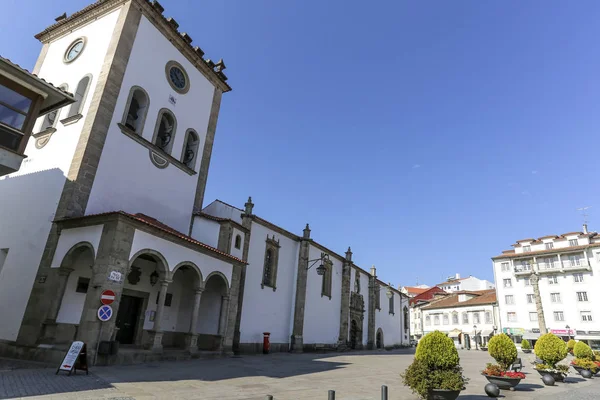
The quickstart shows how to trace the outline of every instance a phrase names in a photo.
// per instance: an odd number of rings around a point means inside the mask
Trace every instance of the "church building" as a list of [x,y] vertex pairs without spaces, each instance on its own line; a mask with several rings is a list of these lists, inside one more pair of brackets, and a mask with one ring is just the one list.
[[[100,0],[69,16],[64,15],[36,36],[43,46],[32,73],[75,95],[73,104],[38,118],[20,170],[0,179],[0,303],[7,305],[0,312],[0,355],[50,361],[60,360],[71,341],[82,340],[98,363],[142,362],[171,354],[185,359],[204,351],[225,354],[261,352],[265,331],[270,335],[271,351],[301,351],[386,348],[409,345],[408,297],[379,279],[373,266],[368,272],[353,263],[351,249],[337,253],[312,239],[309,225],[289,231],[259,217],[250,198],[239,208],[218,200],[206,205],[204,195],[222,96],[231,90],[223,61],[212,62],[172,17],[166,17],[160,2],[144,0]],[[105,291],[115,292],[111,318],[101,322],[98,311]]]

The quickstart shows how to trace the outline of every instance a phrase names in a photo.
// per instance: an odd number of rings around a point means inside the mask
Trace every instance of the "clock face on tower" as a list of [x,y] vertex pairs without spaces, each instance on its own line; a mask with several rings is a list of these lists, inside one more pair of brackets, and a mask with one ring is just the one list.
[[68,48],[65,54],[64,59],[65,62],[69,63],[77,59],[82,52],[85,46],[85,42],[84,38],[79,38],[74,41]]
[[190,84],[188,75],[180,64],[175,61],[169,61],[166,66],[166,77],[171,87],[177,92],[181,94],[185,94],[189,89]]
[[186,79],[184,74],[180,68],[174,66],[170,70],[170,79],[174,86],[181,90],[185,89],[186,83]]

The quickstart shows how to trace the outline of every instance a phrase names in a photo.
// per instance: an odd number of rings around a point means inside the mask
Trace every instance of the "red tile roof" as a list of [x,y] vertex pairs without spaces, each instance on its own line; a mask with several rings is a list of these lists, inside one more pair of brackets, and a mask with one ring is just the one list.
[[431,288],[423,288],[406,286],[403,288],[410,294],[420,294],[425,292]]
[[[493,304],[497,302],[495,289],[488,289],[490,290],[474,291],[462,291],[454,293],[442,299],[433,302],[423,308],[423,310],[427,310],[443,308],[450,308],[468,306],[476,305]],[[460,302],[459,297],[460,294],[470,294],[476,296],[470,299]]]
[[446,294],[446,292],[440,288],[436,286],[433,287],[418,295],[410,299],[409,304],[413,305],[420,301],[429,301],[434,298],[435,294],[441,293]]
[[197,245],[220,255],[245,264],[246,262],[238,258],[217,249],[180,232],[169,226],[151,217],[141,213],[134,214],[130,214],[123,211],[114,211],[112,212],[108,212],[83,216],[82,217],[68,218],[63,219],[59,221],[86,219],[101,216],[116,214],[118,214],[143,223],[163,231],[184,240]]

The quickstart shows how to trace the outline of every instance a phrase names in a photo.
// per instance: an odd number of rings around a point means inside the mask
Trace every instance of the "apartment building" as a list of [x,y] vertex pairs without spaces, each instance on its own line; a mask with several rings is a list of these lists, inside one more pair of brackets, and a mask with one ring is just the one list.
[[[600,285],[600,235],[596,232],[589,232],[585,224],[582,232],[574,232],[519,240],[512,245],[513,249],[504,251],[498,256],[492,258],[497,291],[502,331],[508,334],[519,344],[523,338],[534,342],[544,330],[543,320],[547,331],[560,336],[565,340],[573,338],[587,342],[593,349],[600,349],[600,296],[593,290]],[[537,313],[534,286],[537,279],[543,312],[543,318]]]
[[454,276],[448,277],[446,281],[436,285],[438,287],[449,293],[467,290],[472,291],[493,289],[495,287],[494,283],[487,280],[480,279],[472,276],[461,278],[460,274],[456,273]]

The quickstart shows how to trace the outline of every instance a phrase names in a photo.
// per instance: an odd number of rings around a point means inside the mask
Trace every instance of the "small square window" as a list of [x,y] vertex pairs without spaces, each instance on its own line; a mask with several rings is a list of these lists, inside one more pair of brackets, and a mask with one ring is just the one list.
[[529,245],[525,245],[527,246],[523,246],[523,252],[530,252],[531,250],[531,246]]
[[572,239],[570,240],[569,241],[569,246],[578,246],[578,239]]
[[551,243],[545,243],[545,248],[546,250],[550,250],[553,249],[553,243],[549,242]]
[[79,277],[77,283],[76,292],[79,293],[87,293],[89,286],[90,279],[89,278]]

